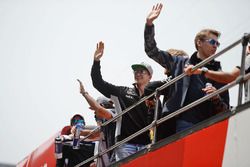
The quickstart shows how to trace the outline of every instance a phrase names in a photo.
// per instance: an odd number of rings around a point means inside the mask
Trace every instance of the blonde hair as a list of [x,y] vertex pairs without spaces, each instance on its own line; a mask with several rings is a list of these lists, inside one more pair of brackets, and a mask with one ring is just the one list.
[[[168,49],[167,52],[172,56],[181,56],[188,57],[188,55],[185,51],[177,49],[176,49],[170,48],[172,49]],[[170,70],[166,68],[165,67],[164,74],[169,76],[170,74]]]
[[210,34],[212,34],[219,38],[221,34],[219,31],[212,29],[204,29],[202,30],[196,34],[194,42],[195,44],[196,49],[198,50],[198,48],[197,41],[200,40],[202,41],[206,39],[209,35]]
[[172,56],[188,56],[188,55],[185,51],[177,49],[170,48],[172,49],[168,49],[167,52]]

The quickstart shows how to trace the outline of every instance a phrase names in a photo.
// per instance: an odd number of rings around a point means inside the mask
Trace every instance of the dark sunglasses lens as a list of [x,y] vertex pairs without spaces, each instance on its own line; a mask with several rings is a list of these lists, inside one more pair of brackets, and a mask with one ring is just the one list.
[[220,43],[217,41],[213,39],[210,39],[209,42],[211,45],[215,45],[219,47]]
[[83,120],[74,120],[74,125],[78,123],[82,123],[85,124]]
[[215,45],[216,43],[216,41],[214,39],[210,39],[209,42],[211,45]]

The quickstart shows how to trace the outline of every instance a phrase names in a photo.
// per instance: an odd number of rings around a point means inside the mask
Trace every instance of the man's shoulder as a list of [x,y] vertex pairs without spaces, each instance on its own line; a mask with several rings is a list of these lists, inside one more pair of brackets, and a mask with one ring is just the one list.
[[134,87],[122,86],[118,86],[120,90],[121,91],[125,93],[131,93],[136,92],[136,88]]
[[213,70],[221,70],[221,62],[216,60],[215,60],[213,61],[213,65],[215,69]]
[[137,88],[135,87],[125,87],[124,93],[127,95],[133,96],[137,96]]

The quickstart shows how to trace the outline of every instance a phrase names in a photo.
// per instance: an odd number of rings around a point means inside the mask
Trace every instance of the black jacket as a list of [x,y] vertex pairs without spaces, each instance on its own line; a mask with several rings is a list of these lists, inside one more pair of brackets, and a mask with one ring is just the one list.
[[[100,69],[101,68],[100,63],[99,61],[94,61],[91,71],[91,74],[93,85],[98,91],[104,95],[104,96],[109,97],[112,95],[118,97],[122,110],[126,109],[127,108],[140,100],[141,97],[140,97],[138,89],[135,86],[131,88],[130,87],[122,86],[117,86],[107,82],[103,80]],[[122,119],[121,134],[118,138],[118,140],[121,140],[129,136],[139,130],[148,125],[147,116],[147,108],[145,104],[146,103],[141,103],[140,105],[134,108],[130,111],[123,115]],[[129,143],[136,144],[142,144],[144,145],[150,143],[150,140],[148,131],[127,142]]]

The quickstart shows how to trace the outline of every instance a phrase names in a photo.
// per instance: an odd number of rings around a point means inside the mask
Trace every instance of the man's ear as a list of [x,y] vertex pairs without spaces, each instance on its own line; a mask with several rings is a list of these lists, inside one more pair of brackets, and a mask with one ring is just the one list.
[[202,41],[201,40],[197,40],[197,45],[199,48],[202,44]]

